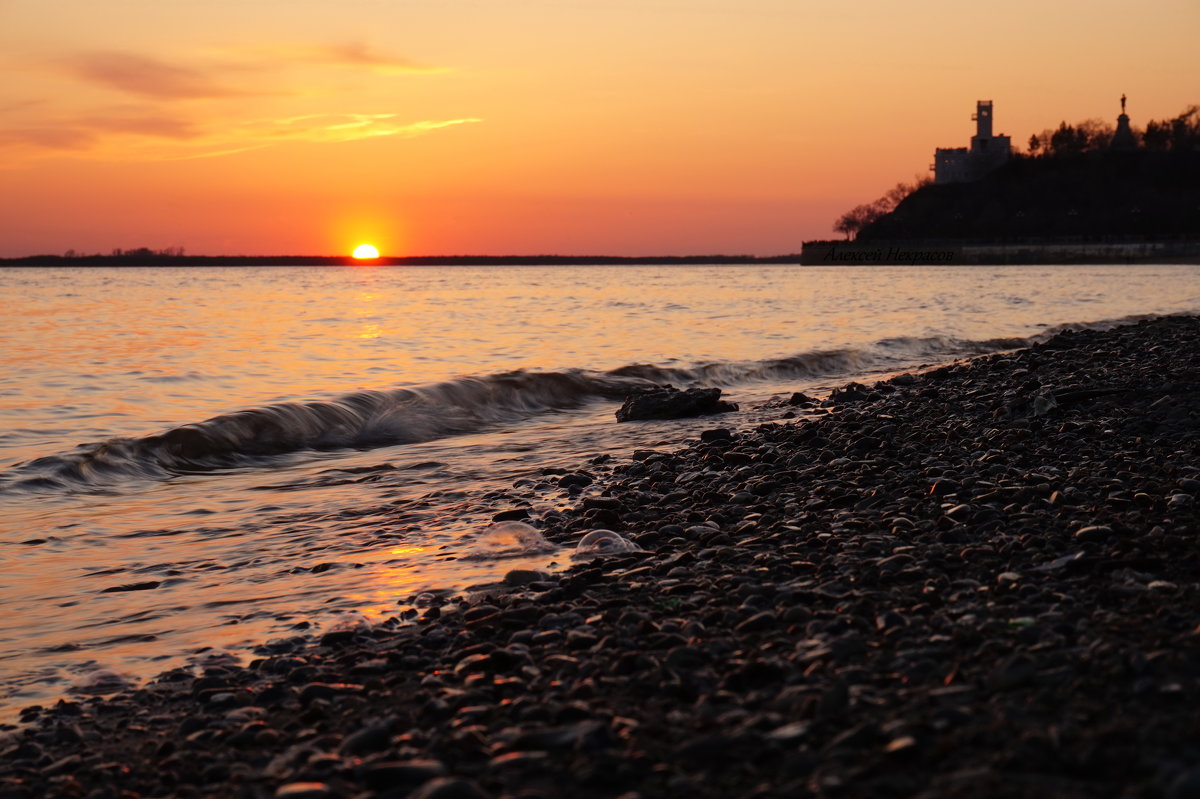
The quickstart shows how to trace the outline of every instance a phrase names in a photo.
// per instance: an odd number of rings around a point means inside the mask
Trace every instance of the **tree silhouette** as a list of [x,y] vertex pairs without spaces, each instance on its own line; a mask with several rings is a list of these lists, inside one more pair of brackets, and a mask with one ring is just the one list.
[[834,231],[844,235],[847,240],[851,240],[856,237],[859,231],[887,213],[875,203],[856,206],[841,216],[834,225]]
[[1109,149],[1115,130],[1113,126],[1099,119],[1091,119],[1071,125],[1064,121],[1055,129],[1047,129],[1038,134],[1031,135],[1029,142],[1030,155],[1034,157],[1068,157],[1090,152],[1099,152]]
[[931,181],[930,177],[917,175],[912,183],[899,182],[881,197],[870,203],[856,206],[839,217],[833,227],[834,231],[843,235],[848,240],[854,239],[861,230],[892,211],[908,196]]
[[1150,121],[1147,125],[1142,138],[1144,147],[1149,150],[1182,152],[1200,150],[1200,106],[1192,105],[1178,116],[1168,120]]

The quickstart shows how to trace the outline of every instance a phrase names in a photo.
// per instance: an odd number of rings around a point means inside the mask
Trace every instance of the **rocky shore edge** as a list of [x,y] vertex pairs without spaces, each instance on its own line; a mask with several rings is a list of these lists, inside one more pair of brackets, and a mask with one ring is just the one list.
[[384,627],[270,643],[248,667],[214,663],[200,673],[172,670],[142,689],[24,712],[22,728],[0,734],[0,799],[172,797],[470,799],[482,797],[1168,797],[1200,797],[1200,634],[1200,317],[1168,317],[1108,331],[1067,332],[1040,345],[835,392],[829,414],[737,431],[717,427],[676,450],[637,451],[603,480],[578,489],[573,508],[531,519],[553,541],[569,545],[594,528],[616,530],[640,548],[586,561],[558,575],[515,571],[501,586],[450,599]]

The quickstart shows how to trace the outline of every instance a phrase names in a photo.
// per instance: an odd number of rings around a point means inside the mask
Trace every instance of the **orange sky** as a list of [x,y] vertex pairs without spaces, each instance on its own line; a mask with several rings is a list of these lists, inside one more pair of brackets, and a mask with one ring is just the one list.
[[976,99],[994,100],[997,129],[1019,141],[1062,120],[1114,119],[1124,92],[1134,124],[1174,115],[1200,100],[1200,67],[1193,50],[1200,19],[1198,0],[1152,0],[1137,6],[1113,0],[1014,0],[1004,3],[793,0],[0,0],[0,256],[174,246],[196,254],[342,254],[367,241],[388,255],[477,253],[672,254],[796,252],[804,239],[828,237],[839,213],[929,169],[934,147],[966,145]]

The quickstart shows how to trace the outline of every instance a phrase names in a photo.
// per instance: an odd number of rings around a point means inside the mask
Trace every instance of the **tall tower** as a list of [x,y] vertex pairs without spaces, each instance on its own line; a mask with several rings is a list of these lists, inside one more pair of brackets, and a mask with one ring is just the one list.
[[977,124],[977,133],[971,139],[970,154],[972,179],[976,179],[1007,160],[1011,150],[1009,137],[1002,134],[998,136],[993,135],[993,101],[977,101],[977,110],[972,118]]
[[1003,134],[997,136],[993,135],[993,101],[977,101],[977,110],[971,119],[977,123],[976,134],[971,137],[970,148],[936,148],[933,168],[937,184],[976,180],[1008,160],[1011,153],[1011,138]]
[[993,103],[990,101],[977,101],[977,110],[975,115],[973,115],[972,120],[977,122],[977,128],[976,137],[982,139],[989,139],[993,136],[992,129],[992,117]]
[[1126,112],[1126,97],[1123,93],[1121,97],[1121,113],[1118,118],[1115,132],[1110,145],[1110,149],[1120,151],[1129,151],[1137,149],[1137,142],[1130,126],[1130,121]]

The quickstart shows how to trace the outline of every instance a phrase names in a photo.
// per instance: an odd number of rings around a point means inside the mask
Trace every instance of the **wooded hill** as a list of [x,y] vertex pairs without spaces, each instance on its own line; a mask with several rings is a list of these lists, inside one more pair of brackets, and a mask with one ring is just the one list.
[[1138,151],[1128,152],[1092,152],[1046,158],[1017,157],[980,180],[968,183],[928,184],[914,190],[889,213],[864,226],[856,237],[858,241],[925,239],[988,239],[1065,237],[1200,238],[1200,151]]

